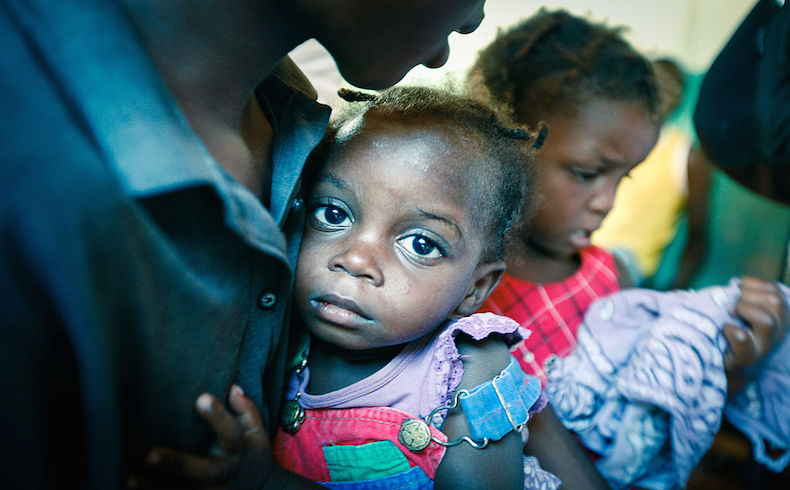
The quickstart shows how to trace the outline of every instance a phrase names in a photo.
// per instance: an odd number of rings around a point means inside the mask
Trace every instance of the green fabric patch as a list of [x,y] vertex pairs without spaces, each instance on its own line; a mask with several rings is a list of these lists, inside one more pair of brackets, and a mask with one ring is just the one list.
[[331,481],[336,482],[370,480],[395,475],[412,469],[406,457],[392,441],[378,441],[361,445],[337,445],[325,446],[323,450],[326,462],[330,473]]

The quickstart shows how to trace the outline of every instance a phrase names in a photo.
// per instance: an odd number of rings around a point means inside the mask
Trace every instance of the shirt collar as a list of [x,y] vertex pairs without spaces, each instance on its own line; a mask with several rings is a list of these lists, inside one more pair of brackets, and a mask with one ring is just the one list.
[[40,58],[44,67],[56,81],[79,122],[84,125],[127,193],[133,197],[143,197],[193,186],[208,185],[216,189],[225,206],[227,223],[254,241],[266,240],[272,219],[279,225],[285,219],[306,157],[319,140],[326,126],[329,110],[324,106],[318,108],[310,89],[294,90],[300,81],[298,69],[280,70],[272,83],[276,122],[273,186],[271,192],[272,212],[270,216],[256,198],[227,174],[213,158],[189,125],[141,44],[126,14],[116,2],[80,0],[53,2],[42,0],[9,0],[9,6]]

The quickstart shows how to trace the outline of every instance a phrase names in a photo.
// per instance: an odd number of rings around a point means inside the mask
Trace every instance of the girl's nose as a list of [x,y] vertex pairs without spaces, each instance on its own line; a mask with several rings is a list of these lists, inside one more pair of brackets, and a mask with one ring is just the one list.
[[602,182],[599,188],[596,189],[590,201],[589,206],[591,210],[597,213],[605,215],[609,213],[614,205],[614,201],[619,181],[613,181],[611,182]]
[[382,271],[377,258],[377,249],[372,245],[361,240],[356,240],[343,251],[331,257],[329,264],[329,269],[336,272],[344,272],[353,277],[362,279],[377,287],[382,285],[384,280]]

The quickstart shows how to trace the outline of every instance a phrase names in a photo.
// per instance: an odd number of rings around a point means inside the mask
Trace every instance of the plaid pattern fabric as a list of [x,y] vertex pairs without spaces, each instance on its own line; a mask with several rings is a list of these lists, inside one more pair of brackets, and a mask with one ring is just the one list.
[[532,332],[528,339],[514,344],[510,352],[515,356],[526,373],[540,377],[545,387],[547,367],[557,358],[566,356],[575,348],[577,330],[589,305],[597,299],[619,290],[619,276],[614,259],[610,253],[595,245],[581,250],[581,266],[575,274],[562,281],[545,284],[532,283],[505,274],[499,285],[480,310],[492,312],[510,317]]

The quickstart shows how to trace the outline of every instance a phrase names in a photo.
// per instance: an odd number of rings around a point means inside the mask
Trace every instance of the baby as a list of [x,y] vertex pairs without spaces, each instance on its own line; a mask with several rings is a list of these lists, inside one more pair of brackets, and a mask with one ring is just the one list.
[[[295,288],[295,312],[311,337],[291,380],[283,427],[275,442],[275,459],[285,468],[330,486],[339,482],[375,480],[389,488],[434,482],[437,487],[523,488],[525,479],[520,432],[540,394],[540,380],[523,373],[500,336],[519,333],[516,322],[495,314],[475,314],[504,272],[504,245],[510,225],[518,221],[527,180],[522,164],[531,158],[533,135],[524,129],[505,128],[487,107],[466,98],[434,89],[397,88],[378,96],[345,94],[364,101],[363,107],[338,121],[316,157],[324,164],[309,187],[308,225],[300,251]],[[528,466],[530,476],[552,478]]]

